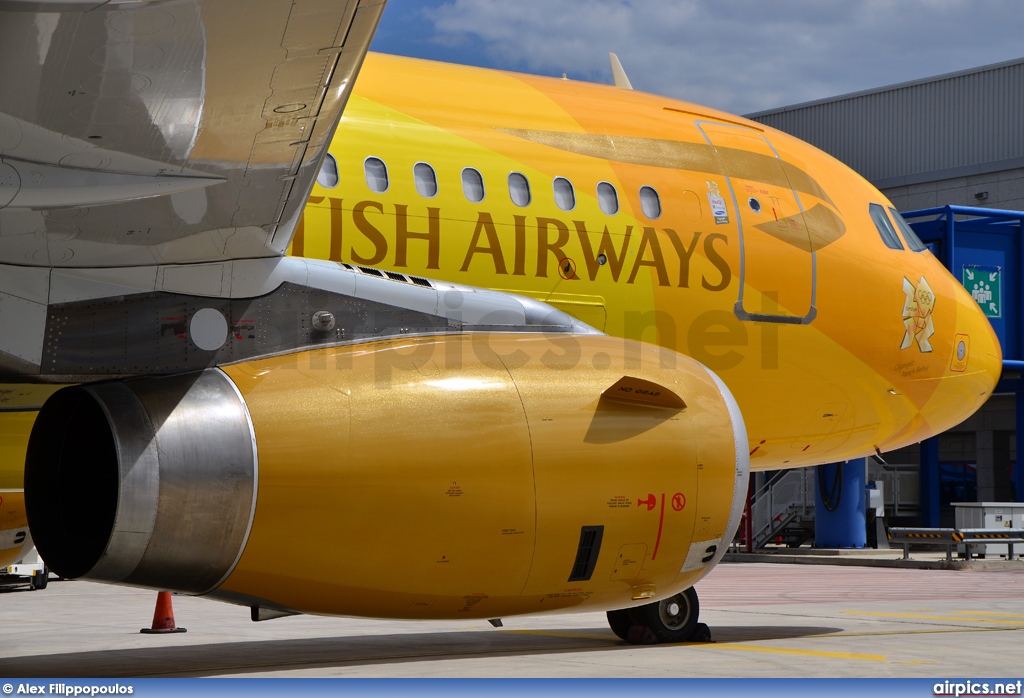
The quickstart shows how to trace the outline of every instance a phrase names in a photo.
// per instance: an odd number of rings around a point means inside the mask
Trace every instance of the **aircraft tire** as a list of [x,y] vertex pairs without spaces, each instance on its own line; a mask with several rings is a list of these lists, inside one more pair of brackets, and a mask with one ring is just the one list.
[[650,630],[659,642],[672,643],[689,641],[698,625],[699,611],[699,603],[696,591],[692,587],[672,597],[629,610],[634,624],[644,626]]
[[607,620],[610,627],[617,637],[623,640],[627,640],[630,627],[634,624],[630,614],[630,609],[621,609],[617,610],[607,611]]

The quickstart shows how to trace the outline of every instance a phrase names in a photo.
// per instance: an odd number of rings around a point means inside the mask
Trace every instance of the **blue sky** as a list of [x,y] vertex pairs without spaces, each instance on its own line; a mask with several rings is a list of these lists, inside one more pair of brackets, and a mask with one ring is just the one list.
[[742,114],[1024,57],[1024,2],[1016,0],[389,0],[372,50],[554,76],[566,73],[573,79],[611,82],[607,52],[617,52],[636,88]]
[[492,60],[481,60],[484,55],[485,46],[480,38],[472,36],[460,37],[461,46],[455,45],[436,31],[434,22],[428,13],[448,3],[443,0],[389,0],[372,46],[372,50],[386,53],[411,56],[435,60],[488,67],[505,67]]

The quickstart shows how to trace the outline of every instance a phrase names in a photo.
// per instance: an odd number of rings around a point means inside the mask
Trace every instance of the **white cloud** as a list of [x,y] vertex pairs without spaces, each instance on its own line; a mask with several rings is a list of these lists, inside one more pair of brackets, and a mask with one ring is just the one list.
[[796,103],[1024,56],[1024,15],[1019,0],[845,0],[836,3],[819,0],[568,0],[454,0],[422,12],[435,25],[435,40],[457,46],[473,39],[482,43],[491,61],[511,68],[556,75],[563,73],[609,82],[608,51],[617,52],[636,88],[742,113]]

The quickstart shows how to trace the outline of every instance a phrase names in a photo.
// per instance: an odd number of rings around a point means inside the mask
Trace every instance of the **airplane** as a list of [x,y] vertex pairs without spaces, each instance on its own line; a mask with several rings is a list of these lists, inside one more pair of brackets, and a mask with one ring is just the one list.
[[21,401],[0,416],[5,440],[0,485],[26,513],[31,536],[50,569],[62,576],[198,595],[249,607],[254,621],[301,613],[411,619],[499,619],[520,614],[605,610],[612,630],[623,639],[674,642],[701,637],[696,583],[721,561],[740,523],[751,472],[841,461],[896,449],[944,431],[973,414],[992,392],[1002,368],[999,343],[976,302],[921,243],[883,194],[846,166],[804,142],[747,119],[685,102],[617,87],[367,53],[385,2],[371,0],[171,0],[152,2],[2,0],[0,15],[0,384]]

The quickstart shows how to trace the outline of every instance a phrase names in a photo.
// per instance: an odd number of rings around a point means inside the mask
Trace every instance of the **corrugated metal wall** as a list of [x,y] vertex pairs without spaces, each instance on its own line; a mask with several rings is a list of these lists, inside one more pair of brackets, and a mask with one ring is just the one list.
[[828,100],[752,114],[750,118],[808,141],[848,164],[873,182],[1024,157],[1024,59]]

